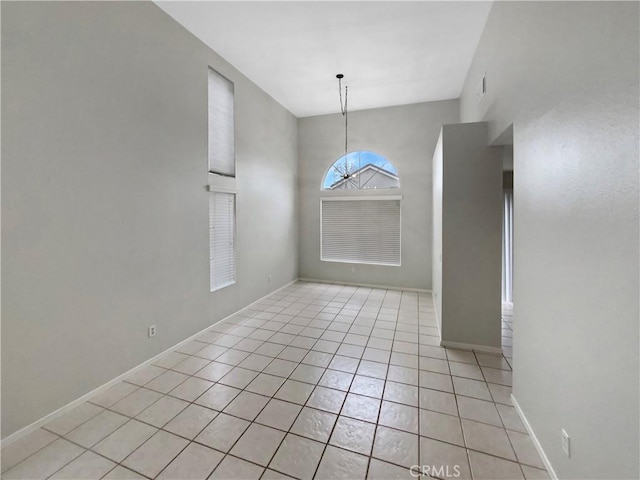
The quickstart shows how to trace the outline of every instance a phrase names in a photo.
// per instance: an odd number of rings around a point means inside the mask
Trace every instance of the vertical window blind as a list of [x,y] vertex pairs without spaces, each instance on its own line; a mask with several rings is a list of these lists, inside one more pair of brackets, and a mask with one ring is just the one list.
[[513,303],[512,289],[513,267],[513,191],[504,191],[503,231],[502,248],[503,253],[502,264],[502,303]]
[[236,279],[236,198],[235,194],[215,191],[210,193],[209,203],[210,241],[210,291],[214,291],[236,283]]
[[327,261],[399,266],[401,262],[401,197],[386,197],[346,198],[326,198],[321,200],[321,260]]
[[208,146],[209,172],[231,177],[235,177],[234,127],[234,84],[209,67],[208,74]]

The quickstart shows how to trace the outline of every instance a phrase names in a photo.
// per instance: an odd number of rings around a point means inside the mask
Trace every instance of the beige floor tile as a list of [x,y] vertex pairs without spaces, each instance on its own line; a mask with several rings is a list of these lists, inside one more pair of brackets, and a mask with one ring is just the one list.
[[241,393],[242,390],[221,384],[215,384],[195,401],[196,404],[219,411],[221,411],[234,399]]
[[167,393],[172,390],[177,386],[189,378],[187,375],[180,373],[172,371],[166,371],[166,372],[157,377],[145,385],[145,389],[146,388],[162,393]]
[[464,363],[477,364],[477,361],[473,352],[469,351],[450,349],[446,349],[447,357],[449,361],[461,362]]
[[253,421],[265,406],[269,400],[269,398],[264,396],[249,392],[243,391],[233,400],[229,404],[222,412],[251,421]]
[[188,355],[183,354],[178,352],[169,352],[153,362],[154,365],[169,369],[188,358]]
[[118,465],[105,476],[102,478],[105,480],[145,480],[145,477],[133,471]]
[[289,376],[297,366],[297,363],[289,361],[275,358],[262,372],[282,377],[289,377]]
[[449,365],[447,361],[442,359],[426,357],[422,356],[419,361],[419,366],[420,370],[424,370],[448,375],[450,374]]
[[304,407],[291,428],[291,432],[296,434],[322,442],[328,442],[332,430],[337,418],[337,415],[312,408]]
[[370,423],[346,417],[339,416],[329,442],[330,444],[363,454],[368,455],[370,454],[375,432],[375,424]]
[[286,380],[284,378],[272,375],[261,373],[246,387],[246,390],[255,393],[272,397],[283,384]]
[[387,380],[390,381],[418,386],[419,380],[419,370],[405,367],[393,365],[388,366]]
[[326,370],[318,383],[318,385],[339,390],[348,391],[352,381],[355,375],[349,373],[332,370]]
[[300,405],[276,399],[271,399],[255,420],[258,423],[282,430],[287,431],[292,425],[302,408]]
[[469,451],[469,456],[471,468],[474,480],[515,480],[524,479],[520,466],[516,463],[478,452],[473,451]]
[[381,460],[386,461],[409,468],[414,465],[418,465],[419,455],[419,437],[413,434],[381,426],[377,426],[373,450],[373,456]]
[[315,351],[311,351],[306,355],[302,361],[302,363],[319,367],[323,368],[327,368],[333,359],[333,355],[328,353],[321,352]]
[[343,371],[349,373],[355,373],[358,368],[359,360],[354,358],[337,355],[335,355],[329,365],[328,368],[335,370]]
[[365,479],[369,457],[334,447],[329,445],[326,449],[315,476],[316,480],[325,480],[342,479],[346,480],[359,479]]
[[417,386],[398,383],[390,381],[387,381],[385,385],[383,399],[394,402],[417,407],[419,404],[419,398],[418,396],[419,390]]
[[258,375],[258,372],[251,370],[236,367],[223,377],[219,381],[220,384],[229,386],[240,389],[243,389],[250,384],[253,379]]
[[497,408],[503,423],[506,429],[512,430],[524,433],[527,433],[526,429],[514,407],[498,403],[496,406]]
[[361,420],[376,423],[380,409],[380,400],[373,398],[355,394],[349,393],[346,398],[342,408],[341,415]]
[[155,477],[181,452],[188,443],[185,439],[164,431],[159,431],[125,459],[122,463],[125,467],[129,468],[148,477]]
[[[60,437],[42,429],[38,429],[2,448],[1,453],[1,462],[3,472],[14,466],[39,450],[53,442]],[[77,416],[83,417],[84,413],[77,414],[73,413],[70,419],[66,419],[60,422],[58,426],[61,430],[67,430],[70,424],[77,423]],[[89,411],[93,405],[89,404]],[[94,407],[101,411],[101,407]]]
[[419,407],[423,409],[430,410],[451,415],[458,415],[458,408],[455,395],[451,393],[443,392],[436,390],[432,390],[428,388],[421,388],[419,392]]
[[214,361],[199,371],[195,375],[196,377],[205,379],[213,382],[217,382],[234,368],[232,365],[230,365]]
[[434,439],[439,440],[458,445],[464,446],[464,441],[460,421],[458,417],[427,410],[420,410],[420,435]]
[[494,455],[504,458],[508,460],[516,461],[516,457],[506,432],[504,429],[468,420],[462,420],[463,430],[467,448]]
[[[428,438],[421,437],[420,442],[420,465],[430,466],[434,475],[446,478],[456,478],[460,480],[471,480],[471,474],[467,454],[465,448],[460,447]],[[444,475],[437,475],[437,473],[444,471]]]
[[126,381],[135,385],[142,386],[154,379],[158,376],[165,372],[166,370],[160,367],[153,365],[148,365],[126,377]]
[[120,462],[153,435],[157,432],[156,428],[135,420],[131,420],[108,436],[93,447],[94,451],[116,462]]
[[443,392],[453,393],[452,377],[449,375],[427,371],[419,371],[419,386],[422,388],[428,388],[434,390],[445,391]]
[[101,478],[115,467],[115,463],[90,451],[86,451],[49,478],[53,480],[67,480],[90,479],[97,479]]
[[324,368],[301,364],[295,368],[295,370],[290,374],[290,379],[312,384],[317,384],[324,372]]
[[168,393],[170,395],[189,402],[192,402],[210,388],[213,384],[213,382],[199,378],[191,377]]
[[512,386],[512,372],[505,370],[486,367],[481,367],[484,376],[487,382],[492,383],[508,386]]
[[177,435],[191,439],[195,438],[219,413],[215,411],[195,404],[192,404],[187,407],[164,426],[164,429]]
[[276,470],[267,469],[264,473],[261,478],[261,480],[295,480],[294,478],[279,472],[275,471]]
[[317,386],[309,398],[306,405],[310,407],[315,408],[333,413],[339,413],[345,398],[347,394],[344,392]]
[[94,445],[105,437],[113,432],[129,420],[128,418],[116,413],[108,411],[104,411],[70,432],[65,437],[74,442],[86,448],[88,448]]
[[127,396],[139,388],[131,383],[121,382],[90,399],[91,403],[104,407],[109,407]]
[[116,412],[130,417],[134,417],[162,397],[162,394],[145,388],[140,388],[126,397],[112,405],[110,409]]
[[183,373],[186,375],[192,375],[201,369],[209,365],[210,361],[205,358],[195,357],[188,357],[170,369],[178,372]]
[[237,440],[244,432],[250,424],[248,421],[221,413],[194,439],[196,441],[223,452],[228,452]]
[[189,405],[189,403],[179,399],[168,396],[164,396],[139,414],[136,419],[154,426],[160,428],[166,424]]
[[285,432],[254,423],[247,429],[234,446],[230,452],[233,455],[266,467],[275,453],[286,434]]
[[378,423],[385,426],[394,428],[415,434],[419,434],[419,412],[418,408],[406,405],[383,401],[380,411],[380,415]]
[[503,426],[501,419],[495,404],[492,402],[481,400],[469,397],[457,396],[456,398],[461,418],[464,418],[476,421],[493,425],[499,427]]
[[272,469],[292,476],[304,480],[311,479],[313,476],[319,463],[324,450],[324,444],[294,435],[288,434],[280,446],[269,466]]
[[489,354],[475,353],[479,365],[487,367],[500,369],[507,370],[511,370],[511,369],[508,363],[501,355],[493,355]]
[[476,380],[458,377],[452,377],[455,393],[459,395],[467,396],[483,400],[491,401],[492,399],[487,385],[485,382]]
[[293,380],[286,380],[285,382],[275,395],[276,398],[296,403],[301,405],[305,404],[315,388],[314,385]]
[[376,398],[382,398],[385,384],[384,380],[359,375],[355,375],[349,390],[352,393],[363,395]]
[[536,468],[542,469],[546,468],[532,441],[528,434],[507,430],[507,434],[510,440],[519,462]]
[[[104,409],[96,405],[86,402],[46,424],[43,428],[63,436],[83,423],[101,413]],[[4,448],[3,451],[3,465],[5,460],[4,455]],[[36,444],[38,443],[36,439]]]
[[177,479],[186,480],[202,480],[206,479],[221,461],[224,456],[222,453],[195,443],[191,443],[165,468],[157,478],[165,480],[173,480]]
[[374,458],[371,458],[366,479],[371,480],[407,480],[419,478],[419,468],[413,469],[414,475],[411,475],[412,471],[404,467],[400,467]]
[[525,480],[547,480],[551,478],[548,473],[545,469],[541,469],[530,467],[526,465],[521,465],[521,468],[524,474]]
[[63,439],[58,439],[35,453],[3,473],[2,478],[7,480],[16,479],[30,480],[47,478],[66,464],[82,454],[85,450]]
[[512,406],[511,397],[511,387],[489,383],[487,385],[494,402],[510,406]]
[[465,363],[450,361],[449,366],[451,373],[451,375],[461,377],[484,381],[484,378],[481,369],[476,365]]
[[255,480],[259,479],[264,471],[264,469],[256,465],[234,457],[226,456],[224,459],[209,478],[212,480]]
[[239,367],[242,368],[252,370],[257,372],[261,372],[274,358],[267,356],[253,353],[250,355],[239,364]]

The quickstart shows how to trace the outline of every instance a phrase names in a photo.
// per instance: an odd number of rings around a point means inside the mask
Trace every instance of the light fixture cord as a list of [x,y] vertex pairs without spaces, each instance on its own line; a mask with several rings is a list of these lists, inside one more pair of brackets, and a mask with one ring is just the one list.
[[338,78],[339,82],[339,93],[341,109],[341,113],[345,118],[345,156],[348,152],[348,110],[347,106],[348,98],[348,86],[345,86],[345,93],[344,104],[343,106],[342,93],[341,78]]

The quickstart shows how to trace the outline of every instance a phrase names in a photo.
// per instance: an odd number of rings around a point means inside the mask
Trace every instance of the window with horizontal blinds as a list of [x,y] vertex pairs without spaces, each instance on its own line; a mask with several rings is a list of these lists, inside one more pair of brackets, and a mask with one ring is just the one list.
[[321,260],[338,262],[401,266],[401,199],[397,197],[374,197],[362,198],[354,197],[352,198],[329,198],[321,199]]
[[236,197],[234,193],[218,192],[210,192],[209,203],[210,241],[210,288],[212,292],[236,283],[236,212],[235,203]]
[[234,84],[209,67],[208,74],[208,146],[209,172],[226,176],[235,177],[234,125]]

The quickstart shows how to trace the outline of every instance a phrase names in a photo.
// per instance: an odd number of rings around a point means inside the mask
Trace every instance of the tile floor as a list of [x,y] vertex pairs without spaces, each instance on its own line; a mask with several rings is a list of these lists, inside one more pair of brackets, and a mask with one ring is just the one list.
[[274,479],[278,478],[317,479],[414,479],[409,467],[423,465],[423,472],[439,478],[510,479],[549,478],[535,449],[510,402],[511,369],[510,364],[511,318],[504,316],[503,331],[506,357],[440,348],[431,297],[411,292],[298,282],[241,311],[99,395],[2,450],[3,479],[142,479]]

